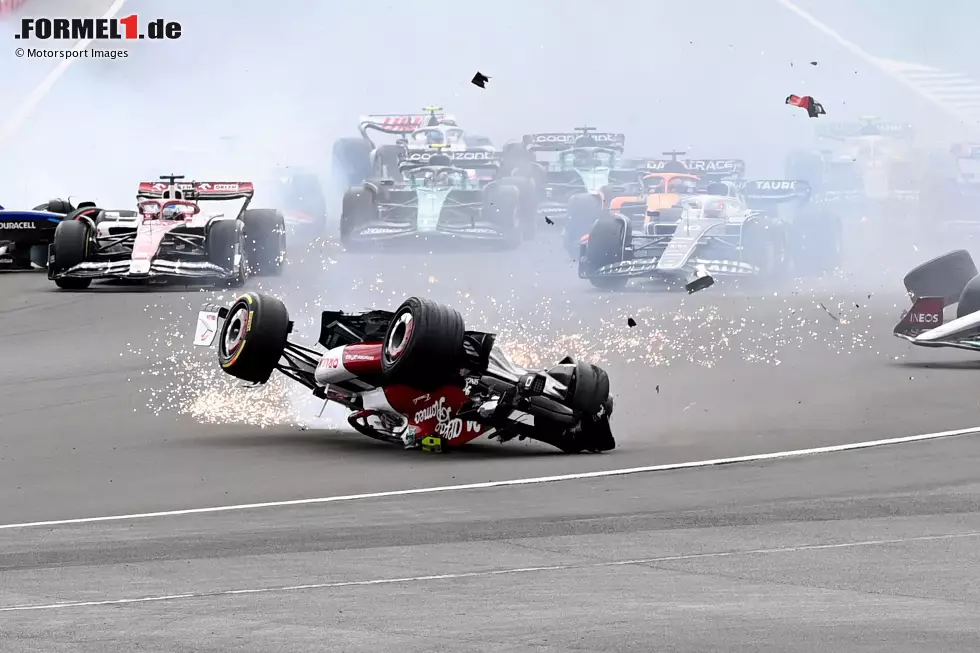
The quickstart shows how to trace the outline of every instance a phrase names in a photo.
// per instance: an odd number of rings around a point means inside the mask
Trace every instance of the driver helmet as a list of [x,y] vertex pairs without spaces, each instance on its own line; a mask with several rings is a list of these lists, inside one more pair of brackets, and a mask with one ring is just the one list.
[[432,181],[434,186],[440,188],[444,188],[450,186],[452,182],[451,174],[450,171],[443,169],[444,170],[439,170],[434,173]]
[[163,209],[161,213],[161,218],[164,220],[171,220],[182,219],[182,213],[178,204],[167,204]]
[[426,133],[426,142],[428,145],[441,144],[445,144],[445,136],[441,131],[437,130],[433,130]]
[[577,166],[590,166],[593,162],[592,152],[588,150],[576,150],[573,156],[574,164]]
[[692,179],[682,177],[678,177],[670,180],[668,184],[667,191],[669,193],[683,194],[693,192],[695,185]]

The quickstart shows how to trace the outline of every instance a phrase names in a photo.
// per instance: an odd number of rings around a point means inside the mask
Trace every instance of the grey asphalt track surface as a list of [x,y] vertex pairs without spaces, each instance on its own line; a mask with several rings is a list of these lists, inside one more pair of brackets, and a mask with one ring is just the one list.
[[[970,572],[976,517],[976,440],[965,437],[792,461],[416,497],[85,525],[0,530],[0,607],[199,594],[206,596],[141,603],[0,612],[4,650],[215,650],[313,650],[330,640],[342,650],[651,650],[786,650],[828,650],[966,650],[975,647],[976,586]],[[618,449],[605,455],[564,456],[536,444],[482,445],[442,457],[407,452],[342,431],[286,425],[250,426],[246,409],[265,413],[281,396],[268,389],[212,410],[203,425],[199,406],[226,392],[207,350],[188,351],[194,311],[215,292],[101,287],[85,292],[59,292],[41,274],[0,275],[0,414],[0,524],[297,499],[543,476],[779,451],[971,427],[976,424],[971,377],[978,365],[969,355],[912,351],[889,332],[903,305],[899,284],[867,276],[788,284],[776,290],[721,285],[694,295],[659,292],[602,295],[562,270],[561,254],[540,243],[535,257],[507,253],[410,257],[313,252],[299,256],[287,275],[266,287],[292,305],[302,336],[313,298],[351,309],[388,296],[389,306],[421,288],[460,306],[472,327],[500,328],[519,354],[562,355],[556,348],[567,343],[602,361],[612,376]],[[418,577],[441,574],[479,574],[458,578],[241,594],[214,592]],[[296,401],[286,413],[309,417],[318,407]],[[793,550],[727,555],[729,551],[801,547]],[[488,274],[460,274],[463,260]],[[633,559],[657,559],[649,563],[602,565]],[[830,543],[859,543],[839,548],[805,548]]]

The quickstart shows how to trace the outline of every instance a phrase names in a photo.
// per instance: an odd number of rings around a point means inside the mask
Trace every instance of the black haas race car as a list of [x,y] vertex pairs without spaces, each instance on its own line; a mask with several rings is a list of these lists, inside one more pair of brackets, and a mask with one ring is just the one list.
[[343,405],[352,411],[348,418],[350,426],[366,436],[407,448],[439,451],[459,447],[481,438],[505,441],[530,438],[570,453],[608,451],[616,446],[609,424],[613,408],[608,376],[602,368],[568,357],[543,372],[518,367],[495,343],[495,334],[465,330],[463,318],[452,308],[418,297],[409,298],[396,311],[378,310],[352,314],[323,310],[318,341],[325,353],[288,341],[293,325],[284,304],[274,297],[248,292],[226,307],[206,306],[199,315],[194,344],[208,347],[217,340],[218,362],[225,373],[254,384],[265,384],[275,370],[312,390],[316,397]]

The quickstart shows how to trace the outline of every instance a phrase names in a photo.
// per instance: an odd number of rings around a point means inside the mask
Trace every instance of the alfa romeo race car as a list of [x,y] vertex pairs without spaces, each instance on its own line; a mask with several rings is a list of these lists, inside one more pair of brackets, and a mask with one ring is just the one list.
[[[55,230],[65,216],[76,209],[68,200],[53,199],[30,210],[6,209],[0,205],[0,269],[24,269],[44,268],[47,263],[47,250],[54,237]],[[87,202],[81,206],[89,206],[94,204]]]
[[[379,114],[362,116],[359,124],[360,138],[341,138],[334,144],[333,153],[334,176],[345,187],[354,186],[374,177],[400,179],[399,163],[404,153],[425,151],[435,145],[444,146],[451,151],[481,151],[494,152],[495,148],[488,138],[471,134],[459,127],[454,117],[440,112],[442,107],[426,107],[423,114]],[[371,140],[370,132],[400,136],[394,144],[376,144]]]
[[[970,254],[964,250],[955,250],[915,267],[904,277],[904,285],[913,301],[912,307],[904,313],[892,332],[897,336],[922,347],[947,347],[980,351],[980,275]],[[944,308],[956,304],[956,318],[944,323]]]
[[533,199],[525,189],[526,180],[499,176],[499,158],[497,154],[483,150],[456,151],[435,149],[423,152],[406,152],[401,156],[399,169],[405,181],[386,180],[370,181],[349,190],[344,194],[341,221],[341,240],[347,248],[355,248],[370,243],[418,242],[421,238],[428,245],[435,239],[458,241],[492,241],[508,248],[518,246],[524,237],[533,234],[536,218],[532,210],[521,210],[526,199]]
[[217,361],[225,373],[254,384],[265,384],[275,370],[310,389],[316,397],[349,408],[349,426],[366,436],[411,449],[438,451],[459,447],[481,438],[501,441],[530,438],[571,453],[609,451],[616,446],[609,424],[613,409],[608,376],[602,368],[567,357],[548,370],[534,371],[519,367],[495,342],[495,334],[465,330],[463,318],[453,309],[426,299],[410,298],[394,311],[380,310],[350,314],[337,311],[322,311],[318,343],[325,353],[288,341],[294,326],[283,303],[270,296],[247,292],[227,307],[206,306],[200,313],[194,339],[196,345],[209,347],[217,340]]
[[[806,182],[789,180],[715,181],[704,185],[698,176],[678,173],[648,175],[644,179],[648,193],[640,204],[643,212],[626,211],[627,205],[604,211],[595,206],[593,228],[580,244],[578,275],[600,289],[621,289],[632,279],[657,279],[672,285],[684,284],[690,293],[712,285],[714,276],[759,276],[767,279],[788,273],[822,273],[838,267],[841,255],[840,220],[821,207],[806,206],[810,191]],[[780,213],[778,204],[796,203],[789,215]]]
[[[285,229],[282,214],[275,209],[248,209],[254,190],[251,182],[177,182],[182,176],[162,176],[160,182],[141,182],[137,194],[137,210],[129,213],[107,211],[94,206],[75,209],[57,226],[48,255],[48,276],[62,289],[84,289],[96,278],[138,281],[188,279],[239,286],[251,275],[276,275],[281,271],[285,255]],[[220,212],[202,214],[200,201],[242,201],[231,215]]]

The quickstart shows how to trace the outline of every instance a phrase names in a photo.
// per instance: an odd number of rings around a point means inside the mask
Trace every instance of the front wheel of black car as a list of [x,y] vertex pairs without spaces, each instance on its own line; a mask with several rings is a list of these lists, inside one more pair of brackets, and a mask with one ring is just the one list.
[[231,307],[218,336],[218,352],[219,364],[225,373],[251,383],[266,383],[279,362],[284,350],[289,331],[289,316],[285,305],[276,298],[249,291],[238,298]]
[[585,260],[579,260],[580,273],[587,278],[594,287],[604,290],[618,290],[626,286],[628,278],[624,276],[596,276],[598,270],[604,266],[624,261],[626,244],[632,240],[631,225],[625,220],[606,215],[596,221],[588,234]]
[[463,340],[465,328],[463,318],[455,309],[428,299],[413,297],[406,300],[396,311],[387,329],[382,352],[382,371],[386,381],[392,384],[402,384],[425,391],[441,386],[459,374],[459,367],[463,358]]
[[[49,276],[54,276],[84,262],[86,258],[91,237],[89,225],[83,221],[73,220],[64,220],[56,227],[53,239],[52,256],[49,265]],[[54,279],[56,284],[60,289],[75,290],[89,288],[92,279],[67,277]]]
[[245,211],[243,216],[244,236],[247,249],[248,264],[253,274],[259,276],[279,276],[283,270],[286,249],[285,236],[285,221],[281,212],[274,209],[251,209]]

